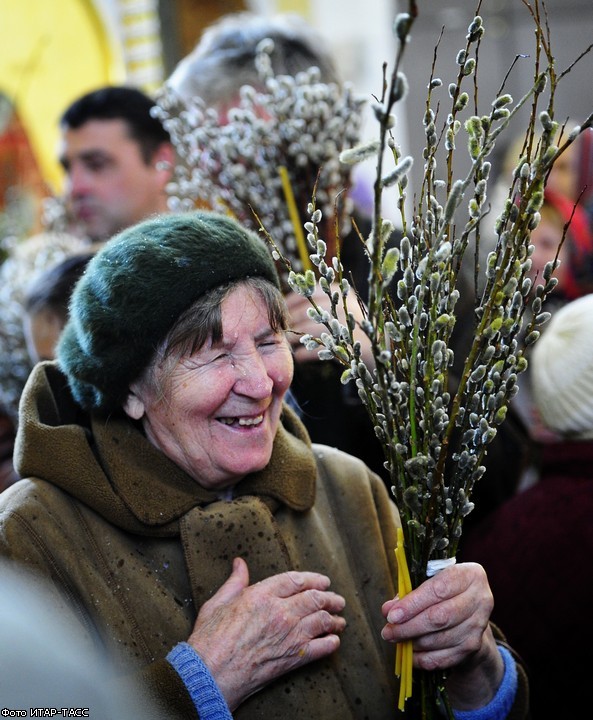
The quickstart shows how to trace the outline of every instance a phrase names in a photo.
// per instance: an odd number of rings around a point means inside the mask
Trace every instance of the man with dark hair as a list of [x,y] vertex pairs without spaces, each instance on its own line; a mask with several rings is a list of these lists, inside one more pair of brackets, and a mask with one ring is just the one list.
[[73,253],[81,252],[84,241],[103,242],[118,232],[154,214],[168,211],[165,187],[170,179],[174,162],[174,151],[167,132],[151,112],[155,104],[151,98],[136,88],[123,86],[106,86],[79,97],[64,111],[60,120],[61,138],[59,158],[66,174],[64,202],[73,225],[71,235],[44,234],[20,244],[21,251],[10,254],[0,273],[0,491],[12,484],[16,478],[11,461],[19,397],[31,367],[22,325],[25,284],[36,274]]
[[165,187],[170,178],[173,161],[173,150],[167,133],[160,122],[150,114],[155,102],[138,89],[124,86],[107,86],[91,92],[74,101],[65,111],[60,119],[61,141],[59,158],[66,174],[65,194],[69,210],[84,234],[94,241],[104,241],[117,232],[155,213],[167,211],[167,199]]

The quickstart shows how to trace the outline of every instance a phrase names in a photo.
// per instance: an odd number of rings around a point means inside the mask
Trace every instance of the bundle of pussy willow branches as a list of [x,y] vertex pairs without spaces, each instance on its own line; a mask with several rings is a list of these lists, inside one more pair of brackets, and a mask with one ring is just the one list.
[[[318,227],[323,216],[313,192],[305,228],[315,270],[288,273],[292,289],[310,300],[309,316],[322,325],[319,335],[306,334],[300,340],[323,359],[343,363],[342,383],[355,382],[382,446],[400,513],[412,588],[425,581],[430,562],[454,559],[464,519],[473,508],[472,491],[484,472],[484,457],[518,389],[518,377],[527,367],[526,351],[538,338],[541,325],[550,317],[543,305],[556,283],[553,273],[558,261],[553,259],[534,283],[530,278],[531,233],[539,224],[546,180],[557,157],[592,123],[592,117],[569,133],[553,118],[556,87],[575,64],[560,73],[556,71],[544,3],[523,1],[534,22],[536,38],[532,87],[516,102],[504,88],[513,65],[487,108],[478,110],[477,61],[486,30],[478,5],[456,58],[457,76],[448,86],[435,76],[436,50],[429,76],[423,124],[425,133],[421,176],[411,212],[406,209],[408,178],[414,164],[412,156],[404,156],[393,136],[394,106],[405,95],[407,82],[401,66],[418,10],[416,1],[394,23],[398,46],[393,70],[373,108],[379,127],[377,140],[341,153],[345,164],[376,157],[373,225],[369,237],[361,237],[369,258],[369,295],[364,299],[352,290],[338,253],[330,258]],[[490,219],[487,198],[492,150],[521,108],[528,112],[521,155],[510,181],[506,203],[498,217]],[[450,374],[454,356],[451,342],[464,263],[472,262],[475,332],[460,376],[452,384]],[[408,717],[432,717],[438,706],[451,716],[440,673],[417,673],[420,687],[414,703],[405,703]],[[384,189],[395,186],[402,233],[394,244],[394,225],[382,215]],[[496,238],[481,269],[476,245],[489,222],[488,236]],[[454,177],[454,155],[467,152],[470,170],[461,177]],[[362,360],[361,341],[372,345],[374,367]],[[350,303],[360,304],[365,319],[356,322]],[[263,226],[277,258],[284,255]],[[319,285],[327,296],[327,302],[319,302]]]

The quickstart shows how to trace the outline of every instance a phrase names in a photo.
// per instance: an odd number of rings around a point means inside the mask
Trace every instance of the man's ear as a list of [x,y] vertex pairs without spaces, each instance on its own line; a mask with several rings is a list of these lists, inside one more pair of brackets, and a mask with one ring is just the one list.
[[133,387],[131,387],[123,406],[125,412],[132,420],[140,420],[144,415],[145,410],[143,401],[140,398]]
[[162,175],[163,182],[168,182],[171,178],[175,164],[175,152],[171,142],[162,142],[153,154],[153,162],[156,168]]

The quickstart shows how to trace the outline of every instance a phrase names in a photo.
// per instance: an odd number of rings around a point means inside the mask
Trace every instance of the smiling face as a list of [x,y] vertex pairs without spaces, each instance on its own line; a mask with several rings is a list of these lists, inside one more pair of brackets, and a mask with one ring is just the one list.
[[200,349],[175,361],[173,368],[156,367],[156,382],[141,381],[133,385],[124,409],[130,417],[142,421],[147,439],[204,487],[210,489],[223,489],[234,485],[247,474],[264,468],[269,462],[282,408],[282,402],[292,380],[293,366],[289,345],[282,331],[275,331],[270,323],[266,302],[258,291],[245,285],[239,285],[226,296],[221,305],[222,338],[214,343],[210,337]]

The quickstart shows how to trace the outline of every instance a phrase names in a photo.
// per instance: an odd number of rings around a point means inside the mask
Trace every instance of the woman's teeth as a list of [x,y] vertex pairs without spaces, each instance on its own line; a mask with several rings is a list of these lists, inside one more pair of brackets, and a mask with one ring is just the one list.
[[228,418],[220,418],[220,422],[224,424],[229,425],[238,424],[242,426],[252,426],[261,424],[263,421],[263,414],[255,417]]

